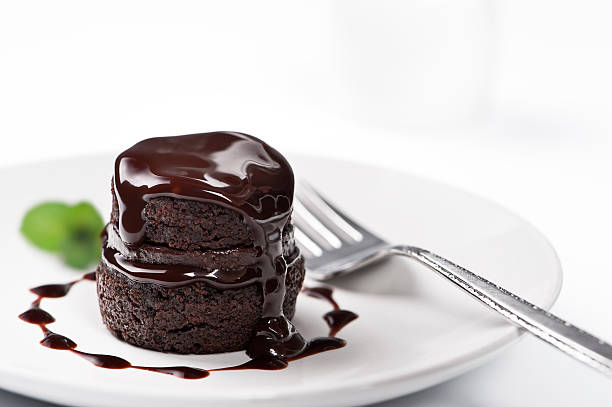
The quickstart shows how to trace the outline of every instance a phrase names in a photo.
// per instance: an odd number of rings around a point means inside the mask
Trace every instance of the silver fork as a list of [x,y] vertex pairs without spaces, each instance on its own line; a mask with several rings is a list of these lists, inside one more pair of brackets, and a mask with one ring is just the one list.
[[300,182],[294,202],[294,210],[295,238],[307,261],[308,276],[317,280],[326,280],[336,276],[349,273],[364,266],[392,255],[406,256],[424,265],[447,279],[514,324],[521,327],[560,350],[607,375],[612,378],[612,346],[589,333],[532,304],[516,295],[460,266],[428,250],[406,245],[392,245],[374,234],[349,217],[308,185]]

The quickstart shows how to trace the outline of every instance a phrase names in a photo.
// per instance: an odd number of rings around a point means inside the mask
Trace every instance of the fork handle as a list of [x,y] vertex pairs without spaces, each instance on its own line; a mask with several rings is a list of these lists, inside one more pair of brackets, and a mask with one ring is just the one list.
[[611,377],[612,377],[612,346],[604,341],[581,329],[534,305],[501,287],[434,253],[416,247],[400,245],[391,247],[390,253],[409,257],[418,261],[452,282],[492,309],[502,315],[511,322],[525,329],[541,339],[569,355]]

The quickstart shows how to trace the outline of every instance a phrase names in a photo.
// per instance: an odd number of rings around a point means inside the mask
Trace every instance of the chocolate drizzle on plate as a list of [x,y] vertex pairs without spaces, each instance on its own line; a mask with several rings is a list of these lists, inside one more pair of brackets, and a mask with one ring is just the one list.
[[95,271],[84,275],[79,279],[68,283],[44,285],[33,288],[29,290],[37,296],[28,310],[19,315],[20,320],[37,325],[41,328],[44,336],[40,344],[46,347],[57,350],[67,350],[83,358],[96,366],[111,369],[125,369],[130,368],[167,374],[186,379],[200,379],[208,376],[209,372],[205,370],[186,366],[164,367],[135,366],[126,360],[116,356],[83,352],[77,349],[77,344],[72,339],[52,331],[46,326],[54,322],[55,318],[41,307],[42,298],[60,298],[66,296],[75,284],[85,280],[95,281]]
[[302,292],[309,296],[325,300],[332,305],[333,309],[324,315],[323,318],[330,328],[329,337],[333,337],[345,326],[354,320],[358,318],[358,315],[348,310],[341,309],[334,299],[333,296],[333,289],[329,287],[320,286],[316,287],[303,287]]
[[[58,298],[65,297],[74,285],[83,281],[95,281],[95,272],[84,274],[80,279],[63,284],[56,284],[44,285],[33,288],[29,290],[37,296],[28,310],[19,315],[19,318],[25,322],[40,326],[44,336],[40,344],[51,349],[68,351],[88,361],[98,367],[109,369],[134,369],[166,374],[183,379],[201,379],[207,377],[212,371],[245,370],[249,369],[264,370],[279,370],[287,367],[289,362],[326,351],[342,348],[346,345],[346,341],[335,337],[336,333],[351,321],[358,317],[350,311],[341,310],[333,298],[331,288],[324,287],[304,288],[302,292],[311,296],[328,301],[335,309],[329,312],[341,311],[352,314],[352,318],[342,318],[343,323],[331,326],[326,313],[323,317],[331,328],[330,337],[320,337],[310,340],[296,353],[288,357],[275,357],[266,355],[261,357],[252,359],[241,365],[207,370],[199,368],[184,366],[157,367],[153,366],[137,366],[118,356],[85,352],[77,349],[77,343],[70,338],[50,330],[47,326],[57,320],[40,306],[43,298]],[[313,293],[325,293],[322,295],[310,295]]]

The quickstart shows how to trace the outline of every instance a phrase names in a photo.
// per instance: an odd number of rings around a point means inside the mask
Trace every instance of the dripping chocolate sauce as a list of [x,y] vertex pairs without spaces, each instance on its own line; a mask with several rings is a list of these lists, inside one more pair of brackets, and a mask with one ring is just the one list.
[[95,271],[84,275],[79,279],[63,284],[52,284],[35,287],[29,290],[37,296],[28,310],[18,316],[25,322],[39,326],[44,334],[40,344],[51,349],[68,351],[84,359],[98,367],[109,369],[135,369],[171,375],[183,379],[202,379],[210,375],[210,372],[253,369],[258,370],[277,370],[286,368],[290,362],[320,353],[341,348],[346,345],[346,341],[335,336],[345,326],[358,317],[356,313],[341,309],[333,297],[333,289],[326,287],[303,287],[302,292],[307,295],[324,300],[332,305],[333,310],[327,313],[323,317],[330,329],[329,336],[315,338],[307,342],[300,351],[289,357],[276,357],[264,356],[252,359],[240,365],[207,370],[199,368],[184,366],[171,366],[165,367],[132,365],[129,361],[113,355],[89,353],[78,350],[76,342],[65,336],[50,330],[47,326],[57,320],[40,306],[43,298],[58,298],[65,297],[74,285],[83,281],[96,281]]
[[359,317],[352,311],[341,309],[333,297],[333,289],[329,287],[320,286],[318,287],[304,287],[301,292],[312,297],[324,300],[331,304],[334,309],[323,315],[323,317],[330,329],[328,336],[333,337],[345,326]]
[[[270,358],[289,359],[306,350],[308,343],[283,314],[283,305],[286,289],[287,260],[283,257],[282,234],[291,217],[294,188],[294,176],[290,165],[280,153],[259,139],[242,133],[232,132],[214,132],[171,137],[162,137],[143,140],[120,154],[116,159],[113,186],[118,205],[118,232],[121,239],[127,246],[136,247],[143,243],[145,234],[145,223],[144,210],[150,200],[157,197],[169,197],[215,203],[241,213],[253,234],[253,245],[259,254],[253,268],[257,270],[257,276],[251,279],[261,285],[263,296],[262,315],[256,324],[254,334],[247,347],[247,353],[251,358],[265,360]],[[109,257],[105,246],[103,260]]]

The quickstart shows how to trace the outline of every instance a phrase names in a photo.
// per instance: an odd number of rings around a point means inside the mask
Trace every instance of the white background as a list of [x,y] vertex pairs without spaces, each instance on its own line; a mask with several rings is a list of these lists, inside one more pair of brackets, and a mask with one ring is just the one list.
[[[259,136],[282,151],[299,151],[364,161],[405,170],[468,189],[503,204],[536,225],[557,248],[565,272],[564,285],[555,313],[612,341],[611,295],[612,267],[608,259],[611,241],[612,95],[612,6],[606,1],[432,1],[395,2],[390,1],[126,2],[0,2],[0,166],[103,151],[119,152],[142,138],[217,130],[239,130]],[[388,406],[543,406],[611,405],[612,382],[532,338],[526,338],[490,364],[450,382],[383,405]],[[0,406],[31,406],[44,404],[0,391]]]

